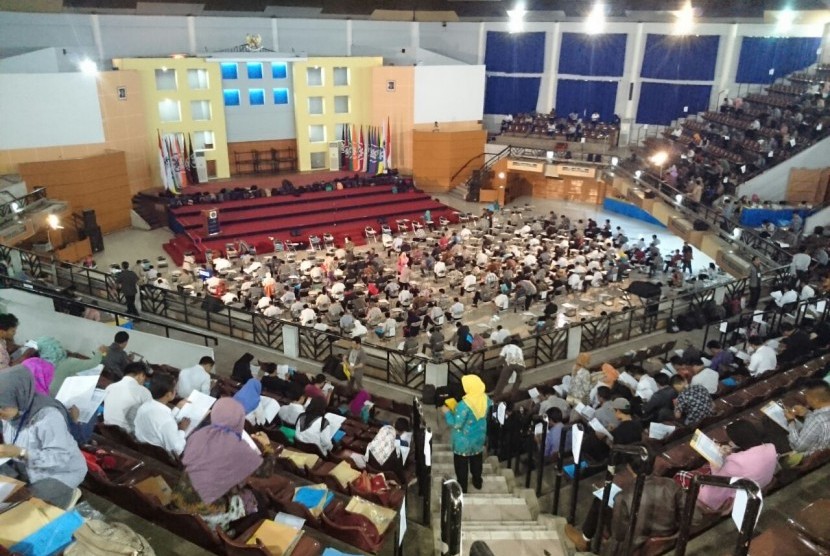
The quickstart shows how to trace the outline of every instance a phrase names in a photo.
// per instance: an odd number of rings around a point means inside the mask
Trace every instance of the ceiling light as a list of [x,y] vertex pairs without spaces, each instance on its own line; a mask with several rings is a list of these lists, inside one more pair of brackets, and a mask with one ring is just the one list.
[[49,214],[47,217],[47,222],[51,229],[56,230],[61,228],[59,218],[56,214]]
[[619,162],[619,158],[615,156],[611,158],[611,162],[612,166],[617,166],[617,165]]
[[637,170],[634,175],[635,178],[638,179],[641,177],[642,173],[642,171],[641,170]]
[[520,2],[515,5],[513,10],[507,10],[507,14],[509,19],[508,24],[508,31],[511,33],[516,33],[524,31],[524,20],[526,11],[523,3]]
[[12,211],[17,214],[18,213],[22,212],[22,209],[19,203],[15,201],[10,204]]
[[691,33],[694,27],[694,10],[690,0],[686,0],[682,8],[675,13],[676,21],[674,27],[674,33],[678,35],[687,35]]
[[586,32],[589,34],[599,34],[604,32],[606,22],[605,15],[605,7],[600,3],[596,3],[586,19]]
[[784,33],[788,31],[792,28],[795,18],[796,14],[792,9],[788,8],[783,8],[778,14],[777,19],[776,32],[780,33]]
[[85,57],[78,65],[79,70],[83,73],[87,75],[95,75],[98,73],[98,69],[97,64],[93,61]]
[[666,151],[659,151],[652,156],[649,160],[654,164],[658,166],[662,166],[666,161],[668,159],[668,155]]

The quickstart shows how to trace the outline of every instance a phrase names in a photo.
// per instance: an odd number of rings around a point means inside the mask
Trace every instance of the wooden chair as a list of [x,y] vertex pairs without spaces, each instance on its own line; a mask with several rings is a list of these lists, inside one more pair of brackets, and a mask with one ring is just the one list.
[[830,520],[827,519],[830,514],[830,499],[825,498],[816,501],[809,504],[788,519],[787,524],[816,543],[825,548],[830,549]]
[[748,552],[749,556],[779,556],[783,555],[792,556],[810,555],[819,556],[827,556],[830,552],[807,539],[791,528],[784,525],[777,525],[768,529],[751,541]]

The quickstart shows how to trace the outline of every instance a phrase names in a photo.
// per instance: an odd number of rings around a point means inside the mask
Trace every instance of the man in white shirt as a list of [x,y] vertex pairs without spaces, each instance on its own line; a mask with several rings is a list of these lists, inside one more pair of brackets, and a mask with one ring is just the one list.
[[705,388],[709,393],[714,395],[718,391],[719,378],[719,374],[713,369],[699,365],[693,365],[691,367],[694,374],[690,382],[691,385],[699,384]]
[[522,348],[517,345],[513,342],[511,342],[503,347],[500,353],[501,358],[503,358],[506,365],[517,365],[523,367],[525,366]]
[[262,310],[268,307],[272,302],[271,298],[267,296],[263,296],[258,300],[257,305],[257,309]]
[[748,370],[753,377],[761,375],[776,368],[777,364],[777,356],[775,350],[769,346],[765,345],[761,337],[757,336],[752,336],[749,340],[750,345],[754,348],[752,352],[748,366]]
[[808,271],[812,260],[809,254],[806,253],[806,247],[802,245],[799,249],[797,254],[793,255],[790,267],[790,273],[800,277]]
[[288,404],[281,405],[277,415],[283,423],[292,427],[296,424],[297,419],[305,410],[304,401],[305,403],[305,397],[300,394],[295,394],[296,397]]
[[453,320],[459,321],[463,318],[465,309],[463,303],[460,302],[459,298],[454,298],[454,302],[450,309],[450,313]]
[[209,356],[203,356],[199,361],[198,365],[186,368],[180,371],[176,390],[180,398],[186,398],[195,390],[205,394],[209,394],[211,386],[211,378],[209,373],[213,370],[215,363],[214,359]]
[[446,264],[442,260],[438,260],[435,264],[433,268],[434,274],[435,272],[436,277],[442,277],[446,276],[447,270]]
[[[135,418],[135,435],[138,440],[164,449],[171,454],[177,457],[181,455],[185,447],[186,441],[185,431],[191,423],[187,417],[177,423],[168,404],[175,398],[176,388],[173,378],[165,374],[160,374],[152,378],[150,389],[152,399],[145,402],[138,408]],[[180,407],[186,402],[182,401]]]
[[388,339],[395,337],[396,333],[396,328],[397,324],[396,320],[392,317],[390,312],[387,311],[385,314],[386,319],[382,327],[382,333],[377,336]]
[[462,288],[463,292],[473,293],[477,288],[477,279],[475,275],[471,273],[467,273],[463,279],[462,284]]
[[280,299],[283,305],[287,307],[291,306],[294,302],[296,298],[294,291],[288,286],[284,286],[284,292]]
[[815,290],[809,283],[805,283],[802,287],[799,297],[800,301],[812,299],[815,295]]
[[108,386],[105,391],[104,402],[104,423],[118,426],[129,432],[133,431],[135,413],[141,404],[152,399],[150,391],[143,385],[147,377],[147,372],[144,363],[134,362],[127,365],[124,370],[124,377],[119,381]]
[[313,327],[316,330],[323,332],[327,331],[329,328],[328,324],[324,323],[322,317],[317,316],[316,322]]
[[401,307],[409,307],[411,304],[414,297],[410,290],[405,286],[398,295],[398,302]]
[[491,339],[494,345],[500,345],[510,336],[510,332],[501,325],[498,325],[495,332],[491,335]]
[[308,304],[304,304],[299,316],[300,323],[305,326],[309,326],[313,324],[316,320],[316,313]]

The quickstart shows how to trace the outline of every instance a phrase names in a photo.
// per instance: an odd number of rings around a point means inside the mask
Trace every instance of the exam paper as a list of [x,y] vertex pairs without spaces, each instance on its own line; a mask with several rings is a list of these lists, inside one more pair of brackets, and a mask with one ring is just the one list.
[[178,422],[186,418],[190,419],[190,423],[185,431],[185,435],[189,436],[201,423],[205,419],[216,400],[216,399],[195,389],[186,399],[187,403],[181,408],[174,412],[174,416]]

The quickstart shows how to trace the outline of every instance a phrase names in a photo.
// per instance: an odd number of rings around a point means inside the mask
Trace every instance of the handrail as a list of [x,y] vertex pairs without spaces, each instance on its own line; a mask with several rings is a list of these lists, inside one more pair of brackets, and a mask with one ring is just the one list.
[[564,474],[564,460],[567,452],[565,448],[566,445],[567,435],[571,430],[572,426],[570,427],[563,427],[560,433],[560,437],[559,450],[556,465],[556,469],[554,489],[552,504],[552,509],[551,514],[559,515],[560,497],[561,493],[562,481]]
[[606,514],[604,510],[609,504],[611,487],[620,455],[629,455],[638,456],[644,464],[643,468],[637,473],[624,545],[623,556],[629,556],[632,550],[634,533],[640,508],[646,478],[651,472],[655,458],[646,445],[616,445],[611,446],[604,484],[603,495],[599,512],[596,532],[593,536],[591,546],[592,552],[599,553],[603,536],[603,528]]
[[[582,450],[580,449],[578,458],[574,457],[574,465],[573,486],[571,492],[568,520],[569,523],[575,523],[580,481],[581,481],[581,465],[584,455]],[[584,432],[584,427],[578,422],[571,426],[578,428]],[[572,434],[572,443],[574,437]]]
[[485,542],[479,540],[472,543],[470,547],[470,556],[496,556],[493,552]]
[[541,495],[543,474],[545,462],[545,451],[548,432],[549,422],[548,416],[544,414],[540,416],[535,416],[530,420],[531,436],[527,449],[528,461],[525,483],[525,488],[530,488],[534,446],[533,437],[535,437],[535,427],[538,423],[542,425],[541,441],[536,453],[537,457],[536,468],[537,473],[535,490],[537,497]]
[[[442,486],[442,496],[440,514],[440,530],[443,556],[461,556],[461,532],[463,505],[463,493],[460,484],[454,479],[444,479]],[[443,546],[446,546],[446,551],[443,550]]]
[[431,510],[431,497],[432,493],[431,482],[431,465],[426,462],[427,444],[430,444],[429,451],[431,453],[431,430],[426,426],[423,414],[423,406],[419,398],[415,396],[412,403],[413,448],[415,452],[416,475],[419,494],[422,499],[422,523],[426,526],[430,526]]
[[[451,177],[450,183],[472,162],[481,156],[485,157],[489,155],[490,159],[485,162],[479,169],[479,171],[487,169],[491,167],[505,156],[510,150],[511,146],[507,146],[497,153],[492,154],[485,152],[476,155],[470,159]],[[464,183],[463,185],[468,185],[473,176],[471,175]]]
[[15,197],[7,191],[3,192],[13,199],[0,205],[0,220],[10,215],[14,216],[19,213],[24,211],[28,206],[46,198],[46,189],[43,187],[39,187],[20,197]]
[[[49,289],[47,285],[29,281],[3,276],[0,280],[3,287],[24,291],[46,297],[65,304],[89,309],[102,310],[115,316],[116,320],[116,326],[120,326],[119,318],[134,321],[138,320],[134,315],[121,311],[103,307],[72,298],[67,296],[65,290],[55,289]],[[194,335],[203,339],[205,346],[209,346],[211,341],[215,347],[219,343],[217,337],[197,332],[156,320],[141,317],[140,321],[164,328],[166,337],[170,339],[170,331]]]
[[733,552],[734,556],[744,556],[748,553],[750,543],[761,507],[761,489],[754,481],[747,479],[735,479],[727,477],[708,475],[695,475],[692,479],[689,489],[686,495],[686,502],[674,554],[678,556],[685,556],[688,542],[690,537],[690,530],[701,485],[705,485],[744,491],[748,498],[736,545]]

